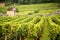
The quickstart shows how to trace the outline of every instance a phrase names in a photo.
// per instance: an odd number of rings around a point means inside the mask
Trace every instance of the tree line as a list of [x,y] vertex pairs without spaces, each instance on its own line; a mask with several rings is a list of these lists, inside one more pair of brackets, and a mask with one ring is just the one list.
[[60,0],[0,0],[0,2],[11,3],[23,4],[33,4],[44,3],[50,3],[51,2],[60,3]]

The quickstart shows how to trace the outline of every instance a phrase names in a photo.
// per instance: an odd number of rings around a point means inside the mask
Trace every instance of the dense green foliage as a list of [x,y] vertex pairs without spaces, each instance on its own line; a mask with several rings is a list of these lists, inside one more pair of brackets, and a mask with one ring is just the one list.
[[7,11],[6,7],[0,7],[0,12],[4,13],[8,12]]
[[23,4],[31,4],[42,3],[60,3],[60,1],[58,0],[6,0],[4,1],[8,3],[12,3]]
[[[33,16],[29,16],[31,17],[26,16],[22,17],[23,16],[10,17],[0,17],[0,30],[2,27],[2,31],[0,31],[0,33],[2,33],[2,35],[0,38],[2,40],[60,40],[60,16],[58,15],[54,16],[46,16],[48,17],[44,16],[35,16],[37,17]],[[1,34],[0,34],[0,35],[1,35]]]
[[13,4],[13,3],[20,4],[35,4],[46,3],[60,3],[60,0],[0,0],[0,2],[5,2],[7,6],[8,5]]

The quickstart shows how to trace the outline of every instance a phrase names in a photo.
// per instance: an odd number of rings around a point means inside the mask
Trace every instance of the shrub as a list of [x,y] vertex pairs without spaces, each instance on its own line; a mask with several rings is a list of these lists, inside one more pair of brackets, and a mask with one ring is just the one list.
[[39,11],[40,10],[35,10],[34,13],[38,13]]
[[34,13],[28,13],[28,15],[32,15]]
[[7,10],[6,7],[0,7],[0,12],[5,13],[6,13]]
[[16,7],[16,12],[20,12],[19,11]]

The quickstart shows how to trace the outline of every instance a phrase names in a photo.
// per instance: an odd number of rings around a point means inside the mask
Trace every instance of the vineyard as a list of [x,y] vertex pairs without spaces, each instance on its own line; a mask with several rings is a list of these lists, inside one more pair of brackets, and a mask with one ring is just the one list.
[[60,40],[60,15],[55,15],[53,16],[35,16],[37,17],[33,16],[28,16],[30,17],[26,16],[22,16],[10,17],[0,17],[0,40]]

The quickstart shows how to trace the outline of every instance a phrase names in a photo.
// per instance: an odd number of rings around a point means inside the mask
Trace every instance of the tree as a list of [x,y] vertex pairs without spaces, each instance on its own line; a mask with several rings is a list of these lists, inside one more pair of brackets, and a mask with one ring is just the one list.
[[31,4],[42,3],[47,3],[51,2],[55,3],[53,2],[58,3],[60,3],[60,0],[0,0],[0,2],[6,2],[6,4],[10,4],[14,3],[21,4]]
[[5,2],[5,0],[0,0],[0,2]]

